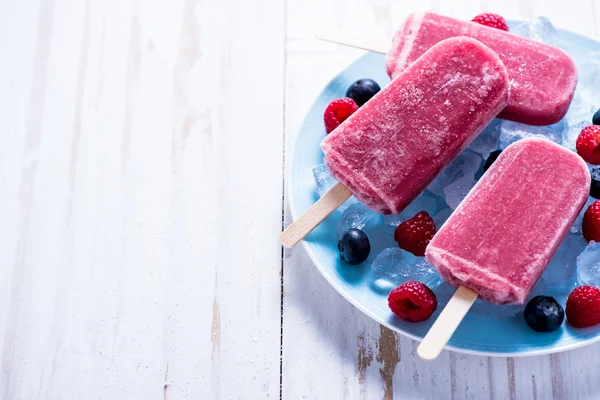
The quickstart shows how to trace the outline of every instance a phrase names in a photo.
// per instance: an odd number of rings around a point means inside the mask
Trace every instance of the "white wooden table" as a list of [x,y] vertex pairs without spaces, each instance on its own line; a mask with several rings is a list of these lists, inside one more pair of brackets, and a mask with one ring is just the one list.
[[600,38],[600,8],[591,0],[451,0],[408,1],[400,0],[155,0],[5,0],[0,3],[0,221],[0,399],[228,399],[232,398],[339,399],[419,398],[428,399],[580,399],[600,397],[600,344],[557,355],[515,359],[478,357],[446,352],[434,363],[421,362],[415,355],[415,342],[395,334],[364,316],[333,290],[313,266],[301,246],[282,252],[277,236],[289,218],[283,193],[286,158],[306,110],[329,79],[363,52],[313,40],[314,27],[324,23],[360,30],[377,29],[388,35],[409,11],[428,9],[465,19],[487,9],[517,20],[546,14],[557,26]]

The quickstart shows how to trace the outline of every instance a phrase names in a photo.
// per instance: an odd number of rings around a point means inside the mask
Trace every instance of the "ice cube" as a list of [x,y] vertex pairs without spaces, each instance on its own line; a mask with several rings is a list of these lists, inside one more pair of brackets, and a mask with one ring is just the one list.
[[469,175],[468,176],[464,176],[444,188],[444,193],[446,197],[446,202],[453,210],[457,208],[460,203],[466,196],[471,189],[476,183],[476,182],[473,176]]
[[588,121],[580,121],[580,122],[572,124],[574,125],[569,124],[565,130],[563,131],[563,135],[561,145],[575,152],[576,146],[576,141],[582,129],[587,126],[592,124]]
[[556,124],[542,127],[540,126],[532,126],[509,121],[502,121],[500,128],[500,148],[504,149],[509,145],[519,140],[530,137],[542,137],[550,140],[556,143],[560,144],[562,140],[562,133],[566,126],[563,119]]
[[544,273],[543,277],[547,285],[551,287],[554,286],[559,285],[573,276],[573,275],[579,254],[585,249],[587,243],[581,234],[568,234],[558,249]]
[[580,285],[588,285],[600,287],[600,243],[591,241],[577,259],[577,276]]
[[373,211],[359,202],[354,202],[347,207],[343,212],[341,217],[336,236],[338,239],[341,238],[345,231],[349,229],[354,228],[362,230],[366,230],[374,227],[383,222],[383,216]]
[[476,153],[481,155],[483,158],[487,158],[491,152],[497,149],[499,144],[500,138],[500,128],[501,120],[494,119],[471,143],[468,147],[468,149]]
[[[576,92],[579,97],[578,102],[581,107],[589,106],[592,107],[597,107],[600,102],[600,92],[598,89],[600,86],[600,52],[592,52],[587,55],[585,59],[586,61],[577,65],[578,73],[578,80]],[[588,120],[591,119],[591,115],[587,115]]]
[[465,150],[449,165],[440,173],[428,187],[428,190],[434,194],[440,196],[444,196],[444,188],[457,180],[466,176],[473,177],[479,169],[482,160],[480,156],[469,150]]
[[540,42],[556,47],[564,48],[564,44],[560,35],[549,20],[545,17],[542,16],[530,21],[522,23],[510,30],[513,34],[531,39]]
[[423,283],[429,286],[435,283],[439,278],[435,269],[426,262],[424,257],[417,257],[396,247],[397,248],[385,248],[375,259],[372,264],[372,271],[378,278],[386,280],[398,285],[410,280],[415,280]]
[[438,231],[440,229],[452,213],[455,210],[451,209],[453,208],[447,207],[436,214],[433,218],[436,228]]
[[387,215],[383,217],[384,223],[393,227],[397,227],[400,223],[413,217],[420,211],[427,211],[431,215],[435,215],[436,209],[436,199],[427,193],[422,193],[412,202],[398,215]]
[[332,176],[327,168],[324,164],[322,164],[312,169],[313,174],[317,189],[320,196],[322,196],[334,186],[337,182]]

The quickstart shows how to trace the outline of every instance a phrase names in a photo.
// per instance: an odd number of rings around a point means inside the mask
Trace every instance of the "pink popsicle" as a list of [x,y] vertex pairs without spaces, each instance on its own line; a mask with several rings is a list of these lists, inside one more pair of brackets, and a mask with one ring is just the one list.
[[545,139],[534,138],[521,140],[507,147],[500,156],[438,232],[426,249],[426,260],[434,266],[445,280],[454,286],[462,285],[472,289],[483,299],[496,304],[523,304],[548,264],[588,198],[590,183],[590,174],[584,161],[576,154]]
[[432,47],[322,141],[326,164],[334,177],[348,187],[359,200],[372,209],[383,214],[398,214],[434,179],[437,174],[457,156],[506,105],[509,87],[506,69],[496,54],[476,40],[461,37],[444,40]]
[[506,107],[498,117],[532,125],[548,125],[558,122],[566,113],[573,96],[577,80],[577,71],[573,62],[567,54],[556,48],[511,34],[502,30],[427,12],[410,15],[396,33],[391,50],[387,53],[386,66],[388,74],[392,77],[397,76],[429,48],[440,41],[455,36],[466,36],[475,38],[495,51],[506,66],[511,83],[510,98]]

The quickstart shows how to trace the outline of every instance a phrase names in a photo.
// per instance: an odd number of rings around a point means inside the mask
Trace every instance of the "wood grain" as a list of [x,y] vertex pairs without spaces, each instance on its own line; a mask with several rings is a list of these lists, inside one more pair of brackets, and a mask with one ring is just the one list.
[[243,1],[175,0],[170,2],[30,0],[0,4],[0,43],[4,56],[0,76],[0,127],[0,217],[0,398],[8,400],[35,399],[124,399],[273,398],[279,396],[281,296],[281,250],[278,240],[281,218],[285,33],[284,2],[269,0],[253,4]]

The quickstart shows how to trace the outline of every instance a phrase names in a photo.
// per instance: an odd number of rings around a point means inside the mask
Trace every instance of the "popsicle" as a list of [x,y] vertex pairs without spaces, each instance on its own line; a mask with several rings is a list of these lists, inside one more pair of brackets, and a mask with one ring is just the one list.
[[286,246],[294,245],[313,229],[323,219],[352,194],[367,206],[382,214],[398,214],[435,178],[435,176],[460,153],[505,106],[509,95],[509,79],[504,65],[494,52],[476,40],[464,36],[445,40],[433,46],[323,140],[321,145],[325,155],[325,162],[331,173],[340,183],[329,192],[337,197],[332,200],[328,193],[316,204],[282,233],[281,242]]
[[[545,139],[532,138],[519,141],[506,148],[437,233],[426,249],[426,259],[450,285],[460,287],[461,304],[454,304],[450,307],[454,310],[462,308],[463,316],[477,296],[495,304],[523,304],[542,274],[588,198],[590,183],[590,175],[586,163],[575,153]],[[446,311],[446,307],[420,346],[419,354],[427,359],[437,356],[432,350],[430,334],[439,341],[442,334],[447,336],[446,342],[453,331],[444,325],[451,319]],[[444,343],[436,349],[441,350]]]
[[382,53],[386,53],[386,70],[392,79],[403,71],[430,47],[442,40],[457,36],[467,36],[478,40],[495,51],[506,66],[511,83],[511,93],[507,106],[497,117],[532,125],[549,125],[557,122],[565,116],[573,96],[577,81],[577,70],[571,58],[560,49],[515,35],[505,31],[471,22],[459,20],[429,12],[410,14],[395,35],[392,44],[376,36],[361,35],[340,31],[323,31],[318,34],[321,39]]
[[433,180],[438,173],[462,151],[498,113],[505,106],[508,96],[508,79],[505,68],[495,53],[477,41],[463,37],[444,40],[433,47],[401,74],[388,86],[368,102],[322,141],[321,146],[325,154],[325,163],[334,177],[348,187],[362,203],[382,214],[398,214]]
[[435,267],[446,281],[454,286],[464,285],[476,291],[481,298],[495,304],[523,304],[578,215],[589,195],[590,175],[585,162],[575,153],[545,139],[531,138],[519,141],[507,147],[488,171],[480,180],[431,241],[426,251],[426,260]]

